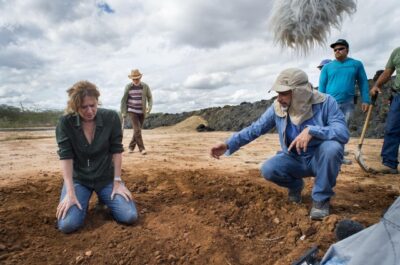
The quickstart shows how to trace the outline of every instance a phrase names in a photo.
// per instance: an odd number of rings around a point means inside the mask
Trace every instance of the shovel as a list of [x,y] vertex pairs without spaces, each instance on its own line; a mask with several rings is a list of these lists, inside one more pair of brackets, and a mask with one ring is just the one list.
[[366,132],[369,122],[371,115],[372,110],[377,98],[377,94],[371,98],[371,103],[368,107],[367,115],[365,120],[360,139],[359,138],[358,148],[356,152],[355,153],[355,159],[359,165],[365,172],[370,173],[376,173],[376,171],[365,164],[365,163],[362,156],[361,150]]

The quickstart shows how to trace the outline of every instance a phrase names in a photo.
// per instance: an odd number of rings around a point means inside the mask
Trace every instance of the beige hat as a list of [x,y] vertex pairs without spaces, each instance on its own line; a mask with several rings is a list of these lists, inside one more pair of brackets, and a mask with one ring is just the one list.
[[309,119],[313,116],[312,105],[320,103],[326,100],[325,94],[323,94],[313,89],[311,85],[308,81],[308,77],[306,73],[299,69],[295,68],[291,68],[285,70],[280,73],[272,89],[277,92],[283,92],[287,91],[292,90],[292,97],[290,106],[287,112],[283,110],[277,98],[274,102],[274,106],[275,114],[280,117],[284,117],[288,114],[293,124],[298,125]]
[[309,85],[308,84],[308,78],[307,74],[303,71],[297,68],[288,68],[290,69],[283,70],[278,76],[274,84],[273,85],[272,90],[276,91],[277,92],[285,92],[291,90],[292,90],[297,87],[301,87]]
[[139,79],[143,76],[142,75],[138,69],[133,69],[135,70],[132,70],[130,75],[128,75],[129,78],[135,80],[135,79]]

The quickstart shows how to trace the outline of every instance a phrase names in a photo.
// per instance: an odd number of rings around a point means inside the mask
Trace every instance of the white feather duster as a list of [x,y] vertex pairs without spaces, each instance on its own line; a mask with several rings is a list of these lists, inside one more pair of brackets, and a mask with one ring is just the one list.
[[276,0],[272,9],[270,20],[269,22],[274,34],[274,41],[284,47],[289,47],[305,54],[317,44],[321,45],[325,43],[332,27],[340,28],[343,17],[346,13],[351,16],[356,10],[356,1],[352,0]]

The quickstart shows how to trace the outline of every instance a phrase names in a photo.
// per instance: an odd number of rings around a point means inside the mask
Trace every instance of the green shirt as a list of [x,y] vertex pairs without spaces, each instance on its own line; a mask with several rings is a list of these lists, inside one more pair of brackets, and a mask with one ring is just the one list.
[[114,154],[123,152],[121,123],[118,115],[115,111],[104,109],[98,109],[96,114],[95,121],[96,125],[94,138],[91,144],[87,141],[82,128],[80,116],[76,114],[68,114],[60,118],[56,128],[56,138],[59,149],[58,153],[60,160],[73,159],[73,179],[81,184],[93,189],[97,190],[113,181],[114,175],[114,168],[112,160],[113,153]]
[[399,47],[395,49],[394,49],[387,63],[386,68],[392,69],[396,70],[396,78],[394,82],[396,91],[400,91],[400,51],[400,47]]

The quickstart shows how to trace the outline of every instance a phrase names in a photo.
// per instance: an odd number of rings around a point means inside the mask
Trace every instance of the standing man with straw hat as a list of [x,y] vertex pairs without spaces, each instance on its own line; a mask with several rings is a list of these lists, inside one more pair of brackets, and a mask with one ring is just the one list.
[[129,145],[129,153],[132,153],[138,144],[139,152],[144,156],[146,152],[143,141],[141,131],[144,121],[146,115],[150,113],[152,106],[152,95],[149,86],[145,83],[141,81],[142,75],[138,69],[133,69],[128,77],[133,81],[126,85],[125,89],[124,94],[121,101],[121,113],[124,118],[128,114],[131,120],[132,125],[133,129],[133,134],[132,139]]

